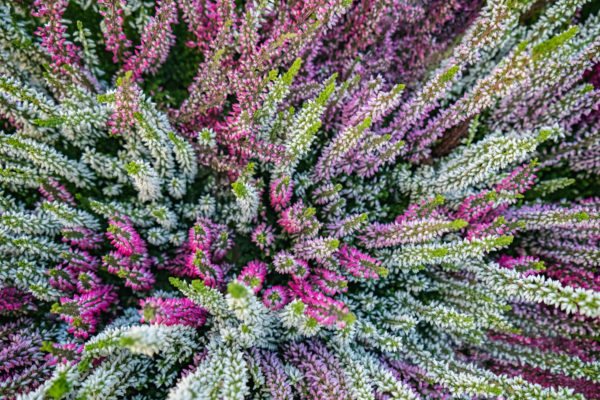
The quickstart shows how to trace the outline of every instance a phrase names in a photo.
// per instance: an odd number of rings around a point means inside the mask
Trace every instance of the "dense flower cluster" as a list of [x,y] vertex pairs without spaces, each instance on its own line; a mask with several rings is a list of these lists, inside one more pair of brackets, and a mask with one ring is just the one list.
[[398,399],[600,399],[600,128],[600,16],[597,3],[586,0],[386,0],[235,1],[231,0],[0,0],[0,399],[274,399],[371,400]]

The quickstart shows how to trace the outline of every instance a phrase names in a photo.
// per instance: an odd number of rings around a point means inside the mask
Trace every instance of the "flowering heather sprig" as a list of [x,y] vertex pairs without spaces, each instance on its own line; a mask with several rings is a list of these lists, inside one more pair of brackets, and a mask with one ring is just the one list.
[[320,237],[303,241],[296,244],[293,249],[295,256],[307,260],[315,260],[318,262],[322,262],[334,254],[340,243],[340,241],[336,239]]
[[12,322],[5,323],[0,330],[0,342],[1,346],[0,357],[0,392],[3,396],[15,398],[20,394],[26,393],[28,388],[33,389],[39,386],[43,381],[51,375],[53,362],[44,352],[44,340],[49,339],[49,332],[40,331],[32,325],[32,319],[20,318]]
[[299,298],[306,307],[303,313],[312,318],[317,322],[327,326],[335,324],[339,327],[345,327],[348,323],[352,323],[355,317],[351,314],[344,303],[327,296],[316,290],[305,280],[295,280],[289,283],[289,285],[291,291],[295,297]]
[[416,219],[401,223],[382,224],[376,223],[367,226],[364,230],[364,235],[361,239],[362,244],[368,248],[377,248],[394,246],[400,244],[417,243],[429,241],[435,237],[454,230],[459,230],[463,228],[467,225],[466,221],[459,219],[449,221],[445,219],[428,218],[426,219]]
[[556,279],[565,285],[598,291],[600,287],[600,275],[594,271],[590,271],[583,267],[572,265],[564,265],[552,263],[544,269],[544,274],[550,278]]
[[173,325],[182,325],[196,327],[202,326],[206,320],[207,311],[199,307],[190,300],[186,298],[181,299],[175,298],[168,298],[152,297],[146,299],[140,300],[140,313],[142,317],[140,322],[147,322],[151,324],[160,324],[168,326]]
[[106,235],[122,256],[128,257],[133,255],[134,253],[143,255],[147,252],[145,243],[144,242],[132,226],[130,221],[125,218],[118,218],[122,220],[110,220],[108,229]]
[[93,291],[100,288],[102,281],[98,275],[93,272],[80,272],[77,277],[77,290],[81,293],[85,293]]
[[149,266],[150,260],[145,257],[138,258],[138,254],[133,258],[129,258],[115,252],[112,252],[103,257],[103,265],[107,270],[109,272],[125,279],[125,286],[130,287],[134,290],[139,290],[144,291],[152,288],[156,280],[154,274],[150,271]]
[[211,249],[212,239],[213,239],[211,230],[209,226],[208,221],[203,221],[198,219],[193,227],[189,231],[188,245],[191,250],[199,249],[207,251]]
[[34,5],[38,8],[33,15],[40,17],[47,17],[49,22],[44,28],[39,30],[37,34],[42,37],[43,45],[53,56],[54,60],[58,65],[65,64],[69,64],[77,60],[76,49],[72,44],[66,43],[66,39],[63,37],[67,27],[60,24],[63,14],[69,2],[64,0],[56,1],[51,1],[37,0]]
[[270,198],[271,204],[274,209],[279,212],[288,207],[291,199],[293,187],[293,182],[288,176],[284,176],[275,180],[270,187]]
[[278,222],[285,232],[297,236],[310,238],[316,234],[321,226],[315,215],[316,210],[310,207],[306,207],[301,201],[284,210],[281,214],[281,217]]
[[50,365],[66,364],[66,363],[75,361],[76,362],[80,360],[80,356],[84,349],[84,345],[80,345],[75,343],[66,343],[44,342],[40,349],[48,353],[44,359],[48,360]]
[[171,24],[176,23],[177,17],[177,9],[175,0],[160,0],[155,7],[156,16],[151,17],[141,36],[140,45],[136,46],[133,56],[128,59],[124,66],[124,71],[132,71],[132,77],[133,81],[139,80],[142,74],[149,72],[154,73],[158,70],[159,66],[165,62],[170,48],[174,44],[175,38],[172,32]]
[[410,221],[414,220],[418,218],[425,218],[434,217],[438,215],[438,207],[444,204],[445,199],[442,195],[438,195],[426,200],[421,200],[420,202],[409,205],[407,209],[400,215],[395,219],[395,223],[401,223],[406,221]]
[[485,190],[473,195],[469,196],[462,202],[456,215],[470,222],[485,220],[491,215],[497,214],[507,209],[509,205],[516,203],[521,198],[523,193],[532,187],[533,182],[536,177],[532,172],[536,170],[537,164],[535,160],[530,163],[524,165],[516,169],[499,183],[494,186],[493,190]]
[[268,309],[274,310],[278,310],[282,308],[287,304],[289,299],[288,292],[286,288],[282,286],[277,285],[269,288],[264,291],[263,296],[263,302]]
[[534,205],[521,207],[508,214],[509,218],[524,222],[524,229],[531,230],[555,230],[558,234],[562,230],[568,230],[574,226],[587,233],[586,237],[591,238],[595,231],[597,232],[600,228],[600,216],[596,207],[587,207],[583,205],[571,205],[569,208],[558,205]]
[[77,273],[71,269],[65,268],[62,264],[46,271],[49,277],[48,282],[55,288],[60,290],[64,292],[70,292],[74,290],[76,286],[72,283],[76,279]]
[[195,249],[192,253],[188,255],[187,267],[190,275],[201,277],[210,286],[215,286],[221,282],[223,278],[223,273],[220,267],[212,263],[208,257],[206,252],[200,249]]
[[79,272],[83,272],[96,271],[99,264],[98,258],[89,254],[86,250],[81,250],[77,249],[71,249],[68,251],[61,254],[61,256],[64,260],[63,264],[68,267],[75,271]]
[[262,223],[256,227],[253,231],[251,236],[252,240],[260,249],[265,251],[266,254],[269,254],[270,249],[275,239],[273,232],[273,228],[269,225]]
[[338,275],[331,271],[321,268],[313,269],[312,274],[310,277],[310,282],[314,285],[319,288],[321,292],[331,296],[333,296],[339,293],[347,292],[348,288],[348,281],[344,276]]
[[512,172],[497,185],[495,186],[495,190],[499,192],[511,192],[521,194],[530,189],[536,176],[534,174],[537,169],[538,162],[535,159],[533,162],[523,165]]
[[87,338],[90,333],[94,333],[100,321],[100,314],[107,311],[117,300],[117,298],[114,287],[106,285],[88,293],[80,295],[76,295],[72,298],[61,298],[60,303],[55,303],[52,307],[52,312],[60,315],[60,318],[72,325],[68,328],[68,331],[79,337]]
[[388,273],[387,269],[381,265],[381,262],[375,258],[359,251],[355,248],[344,245],[340,249],[337,254],[341,266],[351,274],[356,277],[376,279],[380,276],[385,277]]
[[42,183],[39,190],[42,195],[46,200],[51,202],[56,201],[60,201],[65,203],[71,206],[75,206],[74,198],[67,190],[67,189],[56,180],[52,178],[48,178],[47,184]]
[[215,261],[219,261],[223,259],[226,255],[228,251],[232,248],[233,244],[233,234],[226,226],[218,224],[213,224],[213,229],[215,232],[215,238],[212,242],[211,247],[212,256]]
[[274,400],[285,400],[294,398],[291,386],[287,380],[287,375],[284,364],[281,359],[279,359],[275,353],[268,350],[260,350],[253,348],[250,354],[255,360],[264,376],[267,390]]
[[203,52],[208,50],[213,38],[225,22],[223,18],[228,16],[223,14],[223,11],[228,10],[228,6],[223,7],[223,3],[217,2],[203,5],[199,0],[178,0],[178,7],[183,14],[184,19],[188,26],[188,30],[194,34],[195,38],[185,44],[190,47],[196,47]]
[[348,125],[339,130],[339,134],[335,137],[324,151],[316,166],[317,175],[320,179],[332,177],[339,174],[340,169],[336,168],[342,159],[358,145],[363,141],[363,137],[367,135],[368,129],[373,123],[377,123],[399,104],[401,97],[400,95],[406,85],[400,84],[394,87],[389,93],[380,93],[368,99],[365,103],[348,121]]
[[213,287],[221,283],[223,278],[223,272],[222,267],[214,263],[213,259],[217,260],[222,258],[227,250],[230,243],[230,240],[226,230],[221,231],[213,242],[213,230],[218,231],[219,227],[206,220],[197,219],[196,223],[189,231],[189,239],[186,246],[187,248],[186,275],[194,277],[201,277],[207,285]]
[[513,237],[522,227],[524,223],[516,222],[507,222],[504,217],[500,216],[488,222],[477,223],[470,225],[466,229],[466,234],[465,236],[467,240],[476,239],[482,239],[488,236],[507,237]]
[[106,50],[113,53],[112,61],[116,64],[132,55],[129,49],[132,43],[127,37],[123,30],[124,19],[123,12],[127,4],[125,0],[98,0],[100,7],[99,12],[104,18],[104,29],[103,33],[105,40]]
[[252,288],[253,292],[257,293],[261,290],[266,277],[267,271],[267,267],[265,263],[256,260],[250,262],[243,268],[238,277],[238,280],[242,282],[251,288]]
[[276,271],[281,274],[291,274],[294,279],[302,280],[307,277],[310,271],[309,266],[307,262],[301,259],[294,258],[294,256],[284,251],[281,251],[274,256],[273,260],[273,264]]
[[111,134],[126,134],[130,133],[136,123],[135,115],[139,112],[138,103],[140,96],[140,89],[132,78],[132,72],[127,72],[124,76],[117,79],[116,90],[113,94],[114,98],[109,97],[109,95],[103,95],[98,100],[114,101],[114,111],[108,124],[112,127]]
[[351,236],[355,232],[360,229],[367,219],[367,214],[363,213],[364,214],[356,214],[347,216],[341,219],[339,219],[331,223],[326,226],[328,231],[336,238],[342,238]]
[[240,216],[243,222],[249,222],[254,219],[258,211],[260,194],[254,182],[249,179],[248,175],[250,175],[253,168],[253,162],[246,169],[245,173],[232,183],[232,187],[236,202],[240,211]]
[[285,356],[286,360],[297,368],[301,374],[309,378],[302,383],[304,391],[307,393],[307,397],[325,399],[343,398],[348,397],[346,378],[344,373],[336,358],[327,349],[322,343],[310,341],[308,345],[302,344],[292,344],[286,349]]
[[542,270],[545,270],[544,262],[538,258],[530,256],[524,256],[516,258],[505,255],[502,255],[497,261],[499,265],[503,267],[516,270],[525,274],[533,274],[537,273]]
[[76,84],[82,84],[93,89],[98,89],[99,85],[91,73],[83,68],[80,56],[81,49],[71,42],[67,40],[66,35],[67,27],[63,23],[63,15],[68,5],[68,0],[36,0],[33,5],[34,9],[31,14],[45,21],[44,26],[39,27],[35,34],[42,38],[41,46],[50,54],[52,61],[52,66],[55,73],[66,74]]
[[28,312],[38,310],[31,295],[28,293],[23,293],[15,288],[9,288],[8,287],[0,289],[0,315],[6,316],[23,314],[27,314]]

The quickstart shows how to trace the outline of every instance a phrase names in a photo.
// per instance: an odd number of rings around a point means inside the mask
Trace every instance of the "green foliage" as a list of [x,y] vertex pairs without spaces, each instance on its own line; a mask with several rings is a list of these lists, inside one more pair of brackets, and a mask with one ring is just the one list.
[[578,31],[578,26],[572,26],[570,29],[534,47],[532,51],[532,56],[534,60],[538,60],[546,56],[562,45],[576,35]]
[[66,372],[61,372],[58,378],[54,380],[52,384],[46,393],[53,399],[57,400],[60,399],[71,390],[72,386],[70,382],[66,379]]
[[456,66],[453,66],[447,70],[441,75],[440,79],[442,83],[446,83],[452,80],[454,76],[455,76],[459,69],[459,67],[455,65]]

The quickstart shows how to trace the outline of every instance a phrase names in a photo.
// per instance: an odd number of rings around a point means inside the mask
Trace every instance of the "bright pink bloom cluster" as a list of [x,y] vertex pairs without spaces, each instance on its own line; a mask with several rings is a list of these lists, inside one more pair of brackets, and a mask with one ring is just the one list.
[[222,225],[213,223],[207,219],[198,219],[196,223],[189,231],[189,239],[186,245],[186,267],[184,275],[202,278],[208,286],[214,287],[223,283],[223,277],[225,272],[228,267],[222,264],[218,264],[223,258],[232,245],[230,235],[226,227]]
[[279,212],[288,207],[291,199],[293,186],[293,181],[289,177],[285,176],[275,180],[270,187],[270,201],[272,206],[275,210]]
[[106,234],[110,241],[116,248],[119,253],[124,256],[130,256],[134,254],[144,254],[147,252],[145,243],[133,227],[130,220],[124,216],[116,220],[110,220],[108,230]]
[[28,293],[24,293],[14,288],[5,287],[0,289],[0,316],[18,315],[20,313],[25,313],[37,310],[37,307],[33,301],[33,297]]
[[248,263],[242,270],[238,278],[242,282],[253,289],[254,293],[257,293],[261,290],[267,274],[267,265],[263,262],[255,260]]
[[101,244],[103,240],[103,235],[83,227],[75,227],[71,228],[64,228],[62,231],[63,236],[62,241],[76,247],[86,250],[99,249]]
[[147,250],[145,241],[139,235],[133,227],[130,220],[125,217],[115,216],[109,222],[109,227],[106,235],[110,239],[112,244],[116,247],[117,251],[113,251],[103,257],[103,265],[112,273],[117,275],[122,278],[125,278],[125,285],[135,290],[148,290],[152,288],[155,282],[155,278],[150,269],[152,262]]
[[264,291],[263,296],[263,302],[268,309],[274,310],[278,310],[282,308],[289,302],[289,298],[288,291],[285,287],[278,285],[269,288]]
[[118,63],[127,58],[132,54],[129,50],[132,44],[123,31],[124,20],[123,15],[124,8],[126,5],[126,0],[98,0],[100,7],[100,13],[104,18],[104,25],[105,29],[104,34],[106,50],[113,53],[113,62]]
[[120,78],[115,93],[115,109],[109,121],[112,134],[125,134],[130,132],[136,124],[136,116],[139,111],[138,106],[141,93],[141,90],[135,81],[131,79],[131,75],[125,75],[124,78]]
[[47,179],[47,183],[40,186],[38,190],[46,200],[51,201],[60,201],[65,203],[71,206],[75,206],[74,198],[60,182],[51,177]]
[[313,318],[318,322],[324,325],[331,325],[335,324],[340,327],[345,326],[349,317],[349,311],[343,302],[334,299],[325,295],[321,292],[313,288],[311,284],[306,280],[295,280],[288,283],[290,290],[294,296],[300,299],[306,306],[304,313],[308,316]]
[[381,266],[381,262],[370,255],[360,252],[356,248],[350,247],[344,244],[337,253],[340,264],[343,268],[354,276],[369,279],[378,279],[380,275],[386,276],[387,270]]
[[268,255],[270,249],[274,242],[275,238],[273,232],[273,228],[269,225],[262,223],[257,226],[253,231],[251,237],[252,241],[262,250]]
[[281,214],[281,218],[277,221],[287,233],[294,235],[311,237],[317,232],[321,225],[318,221],[314,214],[315,210],[304,206],[303,202],[299,201],[290,207],[286,208]]
[[140,300],[140,314],[142,315],[141,322],[147,322],[151,324],[160,324],[169,326],[178,324],[183,325],[197,327],[201,326],[205,323],[207,314],[206,310],[198,306],[187,298],[170,298],[153,297]]
[[170,24],[177,23],[177,8],[174,0],[162,0],[157,3],[155,16],[151,18],[142,35],[140,44],[136,48],[133,56],[128,59],[124,67],[124,70],[133,72],[133,80],[136,81],[145,73],[155,73],[160,65],[166,61],[169,51],[175,40]]
[[68,331],[79,337],[87,338],[90,333],[94,333],[98,324],[100,323],[100,317],[102,313],[108,311],[117,298],[115,287],[109,285],[105,285],[93,291],[80,295],[76,295],[72,298],[60,298],[60,305],[54,304],[52,311],[60,313],[60,317],[71,325]]

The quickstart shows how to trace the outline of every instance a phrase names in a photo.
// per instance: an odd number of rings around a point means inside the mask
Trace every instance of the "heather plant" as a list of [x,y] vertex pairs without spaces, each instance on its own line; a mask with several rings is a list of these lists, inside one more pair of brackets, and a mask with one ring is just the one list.
[[598,3],[584,0],[423,0],[213,1],[199,0],[0,0],[0,399],[350,399],[361,400],[406,399],[600,399],[600,77],[600,17]]

